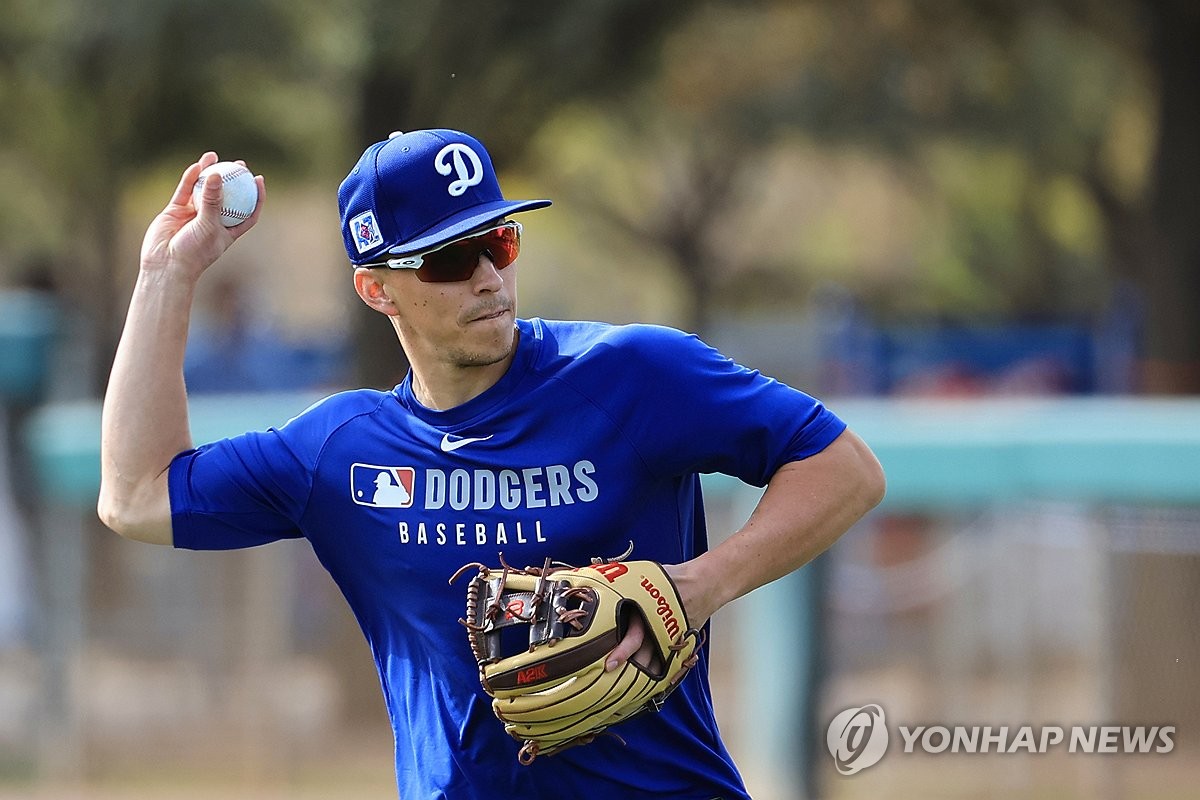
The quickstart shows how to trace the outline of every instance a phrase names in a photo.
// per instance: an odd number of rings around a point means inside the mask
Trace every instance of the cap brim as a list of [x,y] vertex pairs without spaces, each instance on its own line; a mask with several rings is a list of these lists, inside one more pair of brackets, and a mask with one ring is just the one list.
[[387,253],[393,255],[408,255],[430,251],[491,221],[498,220],[511,214],[543,208],[552,205],[552,200],[536,200],[516,201],[502,200],[481,204],[454,215],[439,223],[419,237],[389,249]]

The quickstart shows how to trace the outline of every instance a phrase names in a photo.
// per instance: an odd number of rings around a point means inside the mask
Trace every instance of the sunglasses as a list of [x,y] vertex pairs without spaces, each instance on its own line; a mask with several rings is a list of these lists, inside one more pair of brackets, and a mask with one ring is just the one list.
[[480,256],[486,254],[497,270],[503,270],[512,264],[519,255],[522,226],[519,222],[509,221],[482,232],[475,232],[449,242],[430,252],[388,259],[386,261],[360,265],[367,267],[386,267],[390,269],[414,269],[417,277],[422,282],[455,282],[467,280],[472,276],[478,264]]

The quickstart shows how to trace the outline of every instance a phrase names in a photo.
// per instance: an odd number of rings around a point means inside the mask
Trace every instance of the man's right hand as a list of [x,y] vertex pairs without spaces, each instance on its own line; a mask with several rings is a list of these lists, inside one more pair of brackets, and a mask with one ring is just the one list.
[[208,180],[203,188],[200,208],[193,207],[192,190],[202,170],[219,160],[216,152],[208,151],[185,170],[169,202],[148,227],[141,250],[141,268],[145,271],[180,270],[183,277],[195,280],[238,238],[255,225],[260,215],[265,197],[265,185],[262,175],[255,178],[258,189],[258,202],[252,215],[238,226],[226,228],[221,221],[221,182]]

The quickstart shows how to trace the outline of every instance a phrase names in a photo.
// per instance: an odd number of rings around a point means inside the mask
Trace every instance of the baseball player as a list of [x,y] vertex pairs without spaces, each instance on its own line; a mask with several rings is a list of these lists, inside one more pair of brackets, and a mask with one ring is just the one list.
[[[516,288],[522,225],[513,217],[551,204],[548,200],[509,200],[502,195],[489,155],[476,138],[448,129],[395,134],[368,147],[339,188],[341,228],[358,296],[390,319],[412,370],[392,391],[357,390],[334,394],[281,426],[195,447],[190,435],[182,367],[193,291],[203,272],[256,223],[263,203],[245,223],[226,229],[219,221],[220,187],[210,181],[195,208],[190,194],[200,170],[218,159],[211,151],[186,169],[170,202],[147,230],[138,277],[104,403],[100,518],[123,537],[193,549],[241,548],[304,536],[345,595],[374,655],[394,733],[397,783],[401,798],[696,798],[747,798],[746,789],[716,727],[709,688],[706,650],[660,710],[626,720],[609,736],[522,764],[516,757],[519,745],[494,718],[462,626],[463,590],[446,582],[465,562],[539,564],[547,557],[575,564],[622,554],[633,541],[636,557],[664,564],[694,629],[725,604],[807,563],[881,500],[885,486],[880,466],[866,445],[816,399],[727,359],[691,335],[667,327],[519,318]],[[698,475],[716,471],[767,489],[746,525],[710,550]],[[647,632],[635,619],[605,662],[610,670],[638,657]]]

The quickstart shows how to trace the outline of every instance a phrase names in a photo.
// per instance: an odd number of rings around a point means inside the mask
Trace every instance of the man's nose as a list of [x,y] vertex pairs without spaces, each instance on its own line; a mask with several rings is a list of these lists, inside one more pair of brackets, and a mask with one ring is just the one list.
[[503,282],[499,273],[490,255],[485,251],[480,253],[479,259],[476,268],[471,277],[472,288],[476,291],[496,291],[502,286]]

